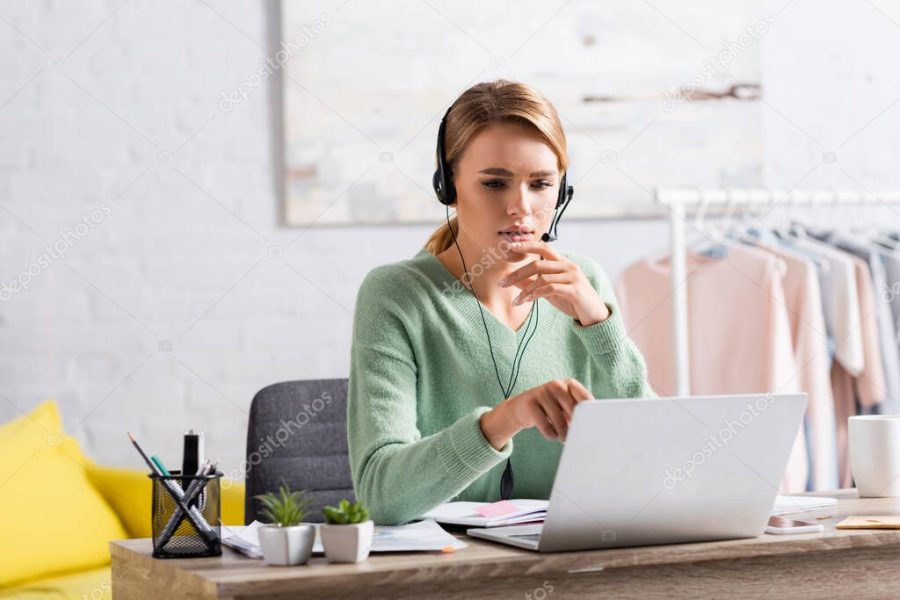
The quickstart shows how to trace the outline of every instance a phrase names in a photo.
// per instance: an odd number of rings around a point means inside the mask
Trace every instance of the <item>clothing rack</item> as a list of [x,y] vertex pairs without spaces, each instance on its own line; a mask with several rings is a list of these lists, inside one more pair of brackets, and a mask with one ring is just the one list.
[[842,205],[877,205],[900,204],[900,193],[881,194],[877,195],[855,191],[835,190],[726,189],[674,188],[657,188],[654,193],[656,202],[668,209],[669,216],[671,255],[671,292],[672,300],[674,372],[677,396],[690,396],[690,371],[687,272],[687,247],[685,230],[689,209],[699,207],[700,215],[705,216],[708,207],[725,207],[723,215],[727,217],[738,214],[737,209],[742,206],[752,214],[754,207],[764,209],[783,202],[791,209],[799,204],[805,207],[832,207]]

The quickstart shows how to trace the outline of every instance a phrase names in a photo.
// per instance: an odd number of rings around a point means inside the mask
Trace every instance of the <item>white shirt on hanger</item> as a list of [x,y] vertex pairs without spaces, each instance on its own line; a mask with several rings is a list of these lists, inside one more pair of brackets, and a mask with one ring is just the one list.
[[822,293],[824,314],[828,328],[833,332],[835,345],[835,358],[852,376],[858,376],[865,367],[862,333],[860,326],[861,318],[860,308],[854,263],[848,255],[822,242],[809,238],[799,237],[790,239],[798,247],[816,253],[828,261],[829,267],[822,279],[823,286]]

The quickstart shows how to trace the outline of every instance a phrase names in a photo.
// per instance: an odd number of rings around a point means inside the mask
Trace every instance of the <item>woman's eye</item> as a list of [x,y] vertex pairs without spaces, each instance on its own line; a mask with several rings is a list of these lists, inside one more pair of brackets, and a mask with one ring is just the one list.
[[[484,186],[490,189],[500,189],[505,187],[505,182],[498,180],[493,180],[489,181],[481,182]],[[551,187],[553,186],[553,183],[545,180],[541,180],[532,183],[532,187],[540,189]]]

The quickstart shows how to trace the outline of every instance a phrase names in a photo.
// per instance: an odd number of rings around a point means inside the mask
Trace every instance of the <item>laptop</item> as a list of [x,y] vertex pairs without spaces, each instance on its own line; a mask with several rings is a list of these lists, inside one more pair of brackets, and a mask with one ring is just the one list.
[[553,552],[758,537],[763,534],[807,406],[807,393],[676,397],[653,399],[611,399],[583,401],[576,406],[554,481],[545,522],[539,524],[467,529],[468,535],[539,552]]

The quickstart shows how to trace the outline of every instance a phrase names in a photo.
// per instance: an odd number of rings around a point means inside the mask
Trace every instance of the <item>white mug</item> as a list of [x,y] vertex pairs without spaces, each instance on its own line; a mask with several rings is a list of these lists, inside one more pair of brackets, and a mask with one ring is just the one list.
[[850,467],[860,497],[891,497],[900,496],[900,415],[863,415],[849,417],[848,442]]

